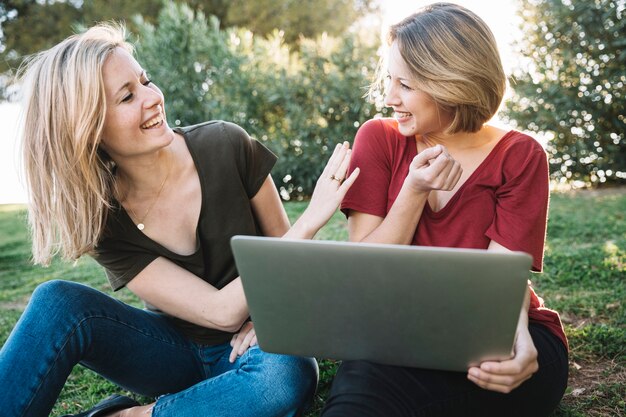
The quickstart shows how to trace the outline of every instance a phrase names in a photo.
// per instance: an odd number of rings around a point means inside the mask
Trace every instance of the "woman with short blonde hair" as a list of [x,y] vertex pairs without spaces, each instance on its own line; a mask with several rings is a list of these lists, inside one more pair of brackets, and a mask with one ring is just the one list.
[[[393,110],[395,117],[370,120],[362,125],[355,138],[351,167],[360,167],[361,174],[340,205],[348,217],[350,241],[480,249],[494,251],[525,251],[533,256],[532,270],[541,271],[542,266],[549,194],[547,157],[544,150],[534,139],[520,132],[500,129],[486,123],[497,111],[505,91],[505,78],[494,38],[486,24],[470,10],[454,4],[436,2],[390,27],[388,59],[382,73],[386,79],[385,104]],[[370,416],[547,416],[557,406],[567,385],[567,341],[557,313],[546,308],[530,286],[518,320],[513,356],[507,360],[491,360],[468,366],[466,373],[383,365],[364,361],[344,361],[338,371],[323,413],[323,417]],[[441,295],[442,306],[446,303],[445,294]],[[466,311],[469,321],[473,312]]]
[[347,142],[337,146],[319,180],[308,208],[292,228],[269,173],[277,157],[235,124],[216,120],[173,130],[167,124],[163,94],[132,55],[132,47],[125,41],[123,27],[100,24],[31,58],[24,73],[25,99],[24,157],[30,193],[29,213],[35,262],[46,264],[58,253],[72,261],[87,253],[103,266],[114,291],[126,287],[144,301],[147,309],[133,308],[95,289],[74,282],[54,280],[39,285],[0,352],[0,401],[3,417],[48,416],[73,367],[80,363],[129,391],[157,399],[151,404],[142,405],[120,394],[108,398],[78,416],[289,416],[301,413],[314,395],[318,369],[315,359],[265,353],[259,349],[230,247],[230,238],[237,234],[311,238],[329,219],[358,174],[345,178],[350,155]]

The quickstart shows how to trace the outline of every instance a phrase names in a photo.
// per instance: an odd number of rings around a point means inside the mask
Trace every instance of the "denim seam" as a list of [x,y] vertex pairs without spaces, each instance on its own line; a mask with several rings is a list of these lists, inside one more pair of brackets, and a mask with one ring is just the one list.
[[[158,416],[158,412],[164,411],[172,406],[171,402],[181,400],[179,399],[190,397],[188,396],[193,396],[193,392],[197,390],[194,385],[189,387],[184,393],[180,392],[169,395],[176,395],[176,399],[162,398],[167,396],[166,395],[160,396],[155,402],[154,406],[152,410],[153,416],[156,414]],[[251,350],[252,346],[242,355],[239,360],[243,361],[243,357],[245,356],[245,362],[240,363],[242,364],[236,369],[231,370],[236,373],[241,372],[243,367],[247,366],[250,361]],[[207,379],[211,379],[210,375]]]

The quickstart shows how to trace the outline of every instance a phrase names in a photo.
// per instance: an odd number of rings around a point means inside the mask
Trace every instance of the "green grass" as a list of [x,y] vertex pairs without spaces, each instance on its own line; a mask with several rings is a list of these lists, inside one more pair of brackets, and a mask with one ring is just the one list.
[[[543,274],[534,276],[533,281],[538,293],[544,297],[548,306],[560,311],[570,343],[570,378],[568,390],[553,417],[614,416],[626,414],[626,258],[626,188],[608,190],[553,194],[551,201],[547,244]],[[55,278],[79,281],[100,289],[133,305],[140,305],[140,301],[126,290],[112,294],[101,269],[89,257],[71,265],[57,261],[47,268],[33,267],[30,262],[30,247],[26,230],[24,208],[19,206],[0,206],[0,343],[4,342],[18,318],[34,288],[41,282]],[[53,411],[53,415],[79,412],[109,394],[122,391],[92,372],[76,366]],[[338,364],[334,361],[322,360],[320,364],[320,382],[314,407],[309,416],[318,415]],[[347,240],[346,221],[338,212],[316,238],[328,240]],[[305,209],[306,203],[294,202],[286,205],[290,218],[294,219]]]

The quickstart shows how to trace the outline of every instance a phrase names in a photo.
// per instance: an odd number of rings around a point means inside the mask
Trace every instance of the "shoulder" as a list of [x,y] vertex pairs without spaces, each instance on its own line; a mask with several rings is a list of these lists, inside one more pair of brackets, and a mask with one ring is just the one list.
[[532,136],[516,130],[510,130],[505,133],[500,142],[499,146],[505,151],[509,153],[515,153],[523,151],[528,152],[545,154],[545,151],[541,144]]
[[356,151],[358,147],[377,148],[383,148],[390,151],[406,141],[406,137],[400,134],[397,128],[397,123],[395,119],[389,118],[370,119],[362,125],[357,132],[354,146]]
[[230,122],[219,120],[213,120],[189,126],[173,128],[174,131],[182,135],[186,140],[189,146],[195,149],[215,150],[215,148],[222,149],[226,146],[236,149],[251,142],[252,139],[244,129],[238,125]]
[[209,136],[214,138],[218,137],[237,138],[243,138],[249,140],[249,137],[246,131],[238,125],[230,122],[219,120],[213,120],[189,126],[174,128],[174,131],[180,133],[189,138],[195,137],[199,137],[203,138]]
[[371,119],[367,121],[359,128],[357,132],[357,136],[372,137],[374,138],[379,137],[386,137],[390,136],[395,137],[404,137],[397,131],[397,123],[395,119],[389,118],[379,118],[377,119]]
[[506,177],[512,177],[522,173],[537,172],[537,175],[546,175],[548,170],[548,160],[546,152],[542,145],[536,139],[529,135],[515,130],[509,130],[496,146],[497,150],[494,156],[499,160],[502,169]]

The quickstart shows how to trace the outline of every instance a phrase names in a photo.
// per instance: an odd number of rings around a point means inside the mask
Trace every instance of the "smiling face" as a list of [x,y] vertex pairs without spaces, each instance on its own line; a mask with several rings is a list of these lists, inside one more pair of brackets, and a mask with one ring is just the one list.
[[164,107],[164,98],[161,90],[148,79],[145,72],[127,50],[118,47],[109,56],[103,65],[102,72],[106,97],[106,112],[101,143],[102,148],[116,161],[122,158],[136,156],[153,152],[166,146],[173,140],[174,134],[167,124]]
[[450,123],[451,119],[450,115],[440,109],[430,95],[420,90],[418,85],[407,64],[400,53],[397,42],[393,42],[390,48],[388,63],[388,80],[385,92],[385,105],[394,109],[394,116],[398,122],[398,131],[405,136],[423,135],[431,133],[442,133]]

